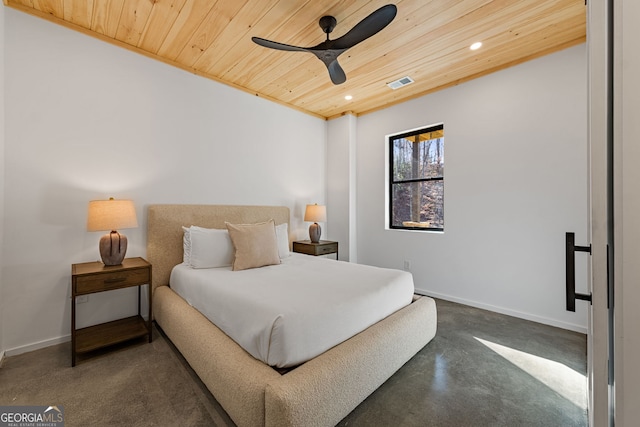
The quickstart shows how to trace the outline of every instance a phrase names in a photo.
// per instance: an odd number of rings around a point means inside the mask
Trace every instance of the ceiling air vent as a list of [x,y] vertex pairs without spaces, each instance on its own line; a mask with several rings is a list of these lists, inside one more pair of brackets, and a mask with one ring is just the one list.
[[414,81],[411,77],[407,76],[404,77],[399,79],[395,81],[388,83],[387,86],[394,90],[407,85],[413,83]]

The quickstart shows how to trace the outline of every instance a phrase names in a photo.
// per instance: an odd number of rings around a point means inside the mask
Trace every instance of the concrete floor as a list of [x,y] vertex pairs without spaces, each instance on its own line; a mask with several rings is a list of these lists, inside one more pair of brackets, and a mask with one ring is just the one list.
[[342,421],[340,426],[587,426],[586,336],[581,334],[437,299],[438,315],[438,330],[435,338],[399,371]]
[[[584,335],[449,302],[438,300],[438,330],[437,337],[341,422],[341,426],[588,426],[586,408],[586,339]],[[233,426],[233,423],[171,344],[156,332],[153,343],[125,346],[81,362],[74,368],[70,368],[70,344],[66,343],[5,359],[0,370],[0,405],[60,405],[64,407],[66,426],[108,425],[113,426]]]

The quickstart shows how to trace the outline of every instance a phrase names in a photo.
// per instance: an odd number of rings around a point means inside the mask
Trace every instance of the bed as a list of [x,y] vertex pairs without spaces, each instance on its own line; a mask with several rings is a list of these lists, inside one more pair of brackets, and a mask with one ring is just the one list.
[[289,208],[275,206],[180,205],[152,205],[148,207],[147,258],[153,266],[152,284],[154,320],[181,353],[234,422],[240,427],[267,426],[333,426],[341,420],[412,357],[436,335],[436,304],[431,298],[415,296],[410,304],[332,348],[284,374],[253,357],[168,286],[172,269],[183,261],[183,226],[197,225],[202,227],[225,229],[225,222],[250,224],[273,219],[277,225],[289,223]]

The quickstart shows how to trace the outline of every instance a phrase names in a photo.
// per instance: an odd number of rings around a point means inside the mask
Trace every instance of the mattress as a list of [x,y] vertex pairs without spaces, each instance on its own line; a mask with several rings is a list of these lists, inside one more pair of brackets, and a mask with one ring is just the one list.
[[279,265],[232,272],[230,267],[203,269],[193,269],[183,264],[177,265],[171,272],[170,287],[254,357],[271,366],[281,368],[294,367],[321,354],[388,316],[411,302],[414,290],[413,279],[409,272],[337,261],[294,253]]

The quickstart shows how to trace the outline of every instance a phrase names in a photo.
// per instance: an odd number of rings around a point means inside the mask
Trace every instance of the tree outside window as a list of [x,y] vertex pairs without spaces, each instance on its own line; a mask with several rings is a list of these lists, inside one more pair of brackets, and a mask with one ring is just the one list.
[[441,124],[389,137],[390,163],[389,183],[390,199],[390,228],[401,229],[440,231],[444,231],[444,126]]

